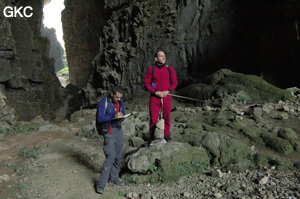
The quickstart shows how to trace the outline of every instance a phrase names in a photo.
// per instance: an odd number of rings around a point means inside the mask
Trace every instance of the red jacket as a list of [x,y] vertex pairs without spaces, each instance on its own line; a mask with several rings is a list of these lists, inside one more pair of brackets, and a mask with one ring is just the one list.
[[[144,77],[144,85],[148,91],[149,91],[154,94],[155,91],[165,91],[169,90],[170,91],[174,91],[178,83],[176,73],[173,67],[171,66],[167,66],[166,65],[160,68],[156,66],[155,65],[154,74],[152,74],[152,66],[148,67],[148,68]],[[150,84],[152,83],[156,83],[156,88],[152,88],[154,87]],[[170,70],[170,74],[169,71],[169,70],[170,68]],[[171,78],[170,76],[171,74]]]

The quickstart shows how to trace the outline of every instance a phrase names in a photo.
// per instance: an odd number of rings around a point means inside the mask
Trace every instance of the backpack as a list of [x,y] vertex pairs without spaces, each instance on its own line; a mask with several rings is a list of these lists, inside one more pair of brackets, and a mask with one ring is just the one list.
[[[96,120],[95,127],[96,125],[96,130],[98,134],[104,136],[102,135],[106,134],[108,129],[103,127],[105,126],[103,125],[107,122],[98,122],[98,108],[97,106],[96,116]],[[107,100],[108,101],[107,97],[106,96],[105,107],[104,112],[105,114],[108,104]]]

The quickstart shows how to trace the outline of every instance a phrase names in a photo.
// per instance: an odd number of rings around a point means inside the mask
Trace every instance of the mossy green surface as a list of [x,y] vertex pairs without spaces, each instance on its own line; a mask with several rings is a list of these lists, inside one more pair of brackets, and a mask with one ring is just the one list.
[[218,83],[218,85],[224,85],[225,88],[228,89],[228,94],[235,93],[241,90],[245,91],[251,98],[253,101],[258,102],[276,102],[280,100],[286,100],[291,99],[294,97],[288,91],[281,89],[270,84],[261,78],[257,76],[253,75],[246,75],[239,73],[235,73],[233,72],[226,77],[222,79]]
[[[219,98],[224,100],[226,97],[232,101],[252,101],[257,103],[268,102],[277,102],[280,100],[289,100],[294,98],[290,92],[286,90],[276,87],[259,77],[255,75],[247,75],[240,73],[231,72],[223,77],[219,81],[210,84],[202,83],[197,84],[186,87],[178,91],[177,90],[177,94],[194,98],[201,100],[203,104],[211,105],[213,101]],[[243,90],[244,95],[240,95],[236,96],[235,95]],[[236,99],[231,99],[234,95]]]
[[286,170],[291,169],[294,165],[293,161],[287,159],[281,158],[277,156],[277,157],[267,153],[257,153],[254,158],[254,162],[261,167],[267,167],[276,166],[274,167],[278,170]]
[[287,140],[277,137],[277,135],[274,135],[270,133],[263,133],[261,136],[266,144],[266,146],[275,151],[286,155],[290,154],[294,151],[293,148],[292,144]]
[[241,135],[242,134],[252,142],[256,144],[263,145],[264,143],[262,138],[260,137],[261,133],[259,129],[251,128],[247,127],[249,128],[242,128],[240,131]]

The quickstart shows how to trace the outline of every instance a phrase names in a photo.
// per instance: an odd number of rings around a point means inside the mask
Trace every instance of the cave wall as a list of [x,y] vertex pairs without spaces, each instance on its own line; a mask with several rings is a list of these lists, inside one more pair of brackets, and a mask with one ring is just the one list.
[[[29,120],[39,115],[43,116],[46,119],[53,119],[55,116],[55,112],[62,103],[63,95],[60,84],[54,72],[54,60],[48,57],[50,44],[48,39],[41,36],[40,32],[42,21],[42,14],[43,2],[34,0],[1,0],[0,33],[0,84],[1,92],[5,94],[8,105],[14,109],[17,119],[22,120]],[[16,17],[8,18],[4,16],[2,11],[5,6],[31,6],[33,9],[33,16],[29,18],[21,17]]]
[[81,0],[64,0],[65,8],[62,12],[63,36],[65,42],[65,46],[67,59],[69,70],[70,83],[76,86],[80,89],[84,87],[87,84],[91,71],[93,71],[93,67],[92,62],[94,58],[99,52],[99,37],[101,33],[102,28],[106,22],[106,12],[104,9],[104,1],[94,0],[83,1]]
[[[137,0],[109,0],[99,7],[93,6],[98,12],[90,11],[88,17],[106,19],[105,25],[96,30],[100,36],[98,52],[93,61],[94,70],[88,63],[83,63],[85,59],[78,59],[85,53],[90,53],[85,40],[91,33],[86,31],[87,25],[83,25],[82,19],[86,24],[93,22],[80,12],[70,17],[64,20],[72,21],[81,17],[81,21],[75,20],[77,23],[69,28],[65,24],[65,31],[73,32],[69,42],[73,45],[66,46],[72,56],[67,55],[69,62],[71,80],[81,88],[87,82],[84,90],[91,103],[95,103],[96,96],[109,89],[114,84],[122,85],[128,92],[134,92],[142,89],[143,76],[147,67],[153,64],[155,52],[159,49],[165,50],[167,57],[167,63],[175,67],[181,85],[194,82],[220,68],[228,68],[241,73],[260,75],[274,85],[284,88],[294,86],[300,86],[299,79],[294,72],[299,65],[299,38],[296,26],[298,25],[300,8],[298,1],[264,0],[185,0],[168,0],[164,1],[152,0],[145,1]],[[66,7],[70,10],[80,10],[72,0],[65,0]],[[89,80],[86,76],[91,72]],[[91,8],[90,4],[86,7]]]
[[54,28],[49,28],[45,27],[42,23],[41,31],[41,35],[48,38],[50,42],[49,57],[54,59],[54,64],[55,72],[57,72],[64,68],[64,67],[66,60],[64,50],[60,42],[57,40],[56,31]]

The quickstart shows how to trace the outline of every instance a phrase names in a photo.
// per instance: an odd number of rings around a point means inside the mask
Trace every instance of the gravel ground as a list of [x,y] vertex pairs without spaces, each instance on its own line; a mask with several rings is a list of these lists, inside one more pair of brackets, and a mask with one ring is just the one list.
[[[119,188],[121,192],[126,193],[127,198],[139,198],[144,199],[159,198],[163,199],[188,198],[206,199],[221,198],[261,199],[271,199],[275,198],[286,199],[300,199],[300,174],[295,172],[281,172],[274,170],[264,171],[263,169],[260,171],[246,171],[238,173],[228,173],[221,177],[213,177],[206,175],[196,175],[185,177],[183,177],[176,183],[165,184],[131,185]],[[114,189],[114,187],[107,187],[108,190]]]

